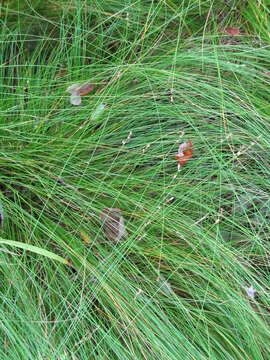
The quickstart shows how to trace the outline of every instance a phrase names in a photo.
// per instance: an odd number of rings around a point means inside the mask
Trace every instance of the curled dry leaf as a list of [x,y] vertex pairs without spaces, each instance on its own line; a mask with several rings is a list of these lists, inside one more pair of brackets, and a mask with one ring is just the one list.
[[192,158],[193,154],[193,145],[191,141],[189,139],[187,143],[185,142],[179,145],[178,153],[175,157],[175,158],[181,166],[184,166],[186,162],[187,161]]
[[87,83],[81,85],[79,84],[74,84],[68,87],[67,92],[69,92],[71,94],[70,99],[71,104],[76,106],[81,104],[81,96],[83,96],[87,95],[94,89],[94,85]]
[[104,231],[105,235],[107,239],[116,243],[122,239],[127,235],[126,229],[124,223],[124,219],[122,215],[122,211],[118,208],[106,208],[102,211],[101,216],[102,224]]
[[77,106],[81,104],[81,96],[76,94],[71,94],[70,99],[71,104]]
[[231,27],[227,27],[225,31],[226,31],[227,34],[231,36],[235,36],[240,35],[240,29],[238,28]]
[[75,93],[73,92],[77,92],[77,91],[80,86],[81,85],[76,83],[71,85],[67,88],[67,92],[69,92],[71,94]]
[[254,299],[257,291],[255,289],[252,284],[248,289],[247,287],[245,288],[246,294],[247,294],[249,298]]
[[84,96],[89,94],[89,93],[93,91],[94,87],[94,85],[86,83],[86,84],[81,85],[78,89],[78,92],[80,96]]

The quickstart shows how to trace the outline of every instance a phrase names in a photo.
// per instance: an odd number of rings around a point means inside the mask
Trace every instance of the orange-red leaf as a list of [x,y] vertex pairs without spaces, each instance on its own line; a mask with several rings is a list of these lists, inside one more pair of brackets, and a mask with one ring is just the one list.
[[193,145],[189,138],[188,143],[184,143],[179,146],[179,151],[175,158],[181,166],[184,166],[186,162],[187,161],[192,158],[193,154]]
[[229,27],[227,28],[225,29],[227,30],[225,30],[228,35],[235,36],[240,35],[240,30],[239,28]]

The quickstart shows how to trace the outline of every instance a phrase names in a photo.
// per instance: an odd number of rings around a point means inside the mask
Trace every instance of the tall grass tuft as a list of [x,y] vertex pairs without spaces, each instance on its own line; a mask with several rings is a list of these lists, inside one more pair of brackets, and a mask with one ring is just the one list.
[[[174,0],[86,1],[3,1],[1,5],[0,98],[0,204],[1,214],[0,359],[7,359],[243,359],[267,359],[269,355],[270,325],[269,221],[270,217],[269,67],[270,51],[267,1],[248,1],[244,8],[243,1],[180,1]],[[109,240],[105,233],[101,215],[105,208],[120,208],[125,224],[126,236],[117,242]],[[82,97],[80,106],[72,106],[67,90],[72,84],[93,84],[92,92]],[[193,143],[193,156],[181,167],[175,159],[179,145],[189,140]],[[228,26],[240,29],[239,36],[230,36],[225,31]],[[255,289],[254,298],[249,290],[251,286]]]

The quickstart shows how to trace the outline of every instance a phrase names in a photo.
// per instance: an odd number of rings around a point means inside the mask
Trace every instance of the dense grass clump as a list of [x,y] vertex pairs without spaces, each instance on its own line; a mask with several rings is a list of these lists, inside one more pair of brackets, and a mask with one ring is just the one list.
[[[1,41],[0,92],[0,216],[1,222],[0,359],[232,359],[268,359],[270,334],[270,274],[269,270],[270,206],[269,75],[270,55],[267,1],[227,1],[129,0],[36,1],[3,1],[0,10]],[[120,208],[125,222],[127,236],[117,243],[106,238],[100,216],[104,208]],[[76,83],[93,85],[92,91],[83,98],[80,106],[71,105],[67,88]],[[182,168],[175,160],[179,145],[189,139],[193,142],[193,155]],[[240,35],[232,36],[225,31],[229,27],[240,29]]]

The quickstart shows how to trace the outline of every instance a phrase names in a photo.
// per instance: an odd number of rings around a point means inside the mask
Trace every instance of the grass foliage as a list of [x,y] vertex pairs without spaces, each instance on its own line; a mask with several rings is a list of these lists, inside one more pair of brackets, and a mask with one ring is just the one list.
[[[270,217],[269,66],[269,0],[236,1],[120,0],[18,1],[2,1],[0,12],[0,65],[0,184],[4,221],[0,240],[1,252],[0,359],[227,359],[269,359],[270,321],[269,221]],[[118,245],[107,240],[101,228],[100,213],[106,207],[121,208],[129,236]],[[93,92],[83,98],[81,106],[71,106],[66,88],[74,83],[90,82],[96,86]],[[179,144],[188,139],[194,144],[194,156],[178,171],[175,159]],[[229,26],[240,28],[240,36],[230,37],[224,30]],[[257,291],[255,300],[248,298],[245,289],[252,284]]]

